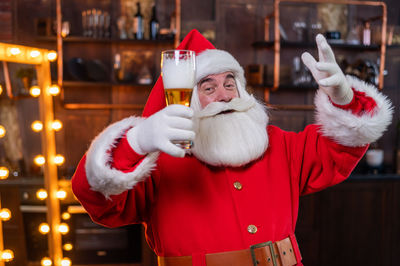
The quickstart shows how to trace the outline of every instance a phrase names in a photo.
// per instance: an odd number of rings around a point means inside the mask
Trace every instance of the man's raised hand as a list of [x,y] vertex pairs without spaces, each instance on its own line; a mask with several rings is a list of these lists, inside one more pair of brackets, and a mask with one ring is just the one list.
[[318,63],[315,59],[311,54],[307,52],[303,53],[301,57],[304,64],[308,67],[312,74],[314,78],[319,85],[328,95],[333,102],[340,105],[345,105],[351,102],[353,98],[353,92],[349,85],[345,76],[340,68],[337,63],[333,52],[323,35],[319,34],[316,37],[316,41],[318,49],[319,59]]

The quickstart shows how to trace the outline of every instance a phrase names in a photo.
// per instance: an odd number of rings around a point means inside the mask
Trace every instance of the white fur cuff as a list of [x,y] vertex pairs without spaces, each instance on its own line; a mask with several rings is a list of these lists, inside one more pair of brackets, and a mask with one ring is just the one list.
[[381,137],[391,122],[393,109],[391,103],[387,97],[377,91],[375,87],[351,76],[347,76],[348,84],[357,91],[365,92],[366,96],[372,97],[375,101],[377,105],[374,110],[373,114],[366,113],[361,115],[356,115],[352,114],[351,110],[345,110],[336,107],[330,102],[329,98],[322,90],[318,90],[315,99],[316,111],[316,118],[317,124],[321,125],[322,134],[333,139],[338,143],[345,146],[356,147],[365,145],[375,141]]
[[133,188],[135,184],[141,181],[145,178],[149,176],[154,167],[159,154],[159,152],[148,154],[133,172],[125,173],[111,167],[112,156],[110,151],[115,145],[118,139],[120,139],[128,129],[135,126],[141,122],[144,118],[132,117],[128,117],[109,126],[94,139],[87,153],[85,168],[88,182],[90,185],[92,190],[100,192],[107,198],[111,195],[117,195],[125,191]]

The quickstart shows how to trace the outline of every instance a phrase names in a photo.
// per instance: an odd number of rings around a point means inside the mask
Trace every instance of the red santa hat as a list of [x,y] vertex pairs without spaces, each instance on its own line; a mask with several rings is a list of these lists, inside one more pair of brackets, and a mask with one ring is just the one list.
[[[240,97],[249,97],[249,96],[245,89],[246,84],[243,69],[234,57],[225,51],[215,49],[215,47],[202,35],[196,30],[191,30],[176,49],[196,51],[196,84],[203,78],[211,74],[216,74],[231,71],[234,73],[235,78],[239,92]],[[142,116],[147,117],[164,108],[166,105],[164,93],[164,89],[161,76],[160,76],[154,86],[147,101]],[[195,110],[199,110],[201,109],[197,94],[197,86],[195,86],[192,97],[191,107]]]

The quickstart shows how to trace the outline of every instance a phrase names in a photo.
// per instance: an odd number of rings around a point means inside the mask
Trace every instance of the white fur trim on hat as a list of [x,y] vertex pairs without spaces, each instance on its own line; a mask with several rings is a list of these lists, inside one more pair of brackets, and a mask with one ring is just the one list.
[[151,153],[146,156],[140,164],[136,167],[134,171],[127,173],[120,171],[111,167],[112,156],[110,150],[114,147],[116,143],[128,129],[137,125],[144,119],[136,117],[128,117],[109,126],[94,139],[87,153],[85,168],[88,182],[90,185],[92,190],[100,192],[107,198],[111,195],[117,195],[125,191],[133,188],[135,184],[141,181],[145,178],[149,176],[154,166],[160,152]]
[[[225,51],[216,49],[209,49],[202,52],[196,56],[196,84],[202,79],[207,76],[213,74],[217,74],[226,72],[231,71],[234,75],[240,98],[246,98],[250,96],[246,90],[246,81],[244,75],[244,71],[236,59],[229,53]],[[191,103],[191,107],[196,111],[202,110],[198,97],[197,90],[197,85],[196,85],[193,92]]]
[[315,103],[317,111],[316,116],[317,123],[322,126],[321,127],[322,134],[333,139],[341,145],[353,147],[363,146],[375,141],[381,137],[391,122],[393,110],[390,100],[376,89],[373,85],[368,84],[352,76],[346,76],[350,86],[357,91],[365,92],[366,96],[372,97],[375,101],[377,105],[374,110],[373,114],[367,113],[360,115],[356,115],[352,114],[351,110],[344,110],[333,105],[330,101],[328,96],[321,89],[316,92]]

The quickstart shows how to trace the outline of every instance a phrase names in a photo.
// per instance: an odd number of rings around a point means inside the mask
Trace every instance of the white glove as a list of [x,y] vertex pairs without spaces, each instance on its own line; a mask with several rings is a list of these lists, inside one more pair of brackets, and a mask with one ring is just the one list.
[[152,115],[136,126],[127,132],[127,139],[132,148],[139,154],[145,154],[157,151],[162,151],[174,157],[185,157],[185,151],[174,144],[170,141],[175,141],[194,140],[195,134],[193,130],[193,123],[191,119],[193,116],[193,110],[190,108],[183,105],[178,105],[170,105]]
[[353,92],[349,85],[345,76],[336,62],[334,54],[331,48],[327,42],[323,35],[319,34],[316,37],[316,41],[318,49],[319,57],[319,62],[316,61],[312,55],[307,52],[303,53],[301,57],[303,62],[308,68],[311,72],[314,78],[319,85],[330,98],[333,102],[339,105],[345,105],[351,102],[353,98]]

